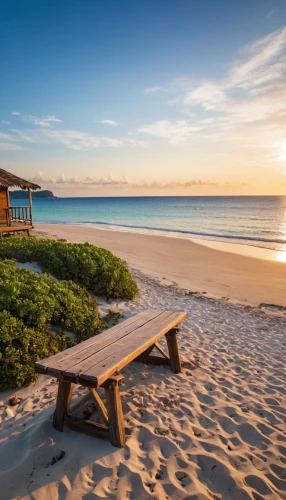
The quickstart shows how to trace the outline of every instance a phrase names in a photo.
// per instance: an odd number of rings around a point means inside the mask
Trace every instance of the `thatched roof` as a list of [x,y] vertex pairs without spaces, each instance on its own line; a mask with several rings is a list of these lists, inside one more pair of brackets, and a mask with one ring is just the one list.
[[11,187],[19,187],[22,189],[27,189],[29,188],[33,190],[40,189],[42,188],[38,185],[25,180],[15,175],[10,173],[5,170],[0,168],[0,186],[3,186],[8,188]]

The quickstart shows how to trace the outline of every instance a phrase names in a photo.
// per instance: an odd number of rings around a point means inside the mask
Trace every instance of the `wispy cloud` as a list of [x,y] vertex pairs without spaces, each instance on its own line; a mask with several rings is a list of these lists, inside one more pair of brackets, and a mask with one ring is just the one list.
[[219,80],[207,80],[196,82],[194,78],[178,78],[166,85],[165,90],[173,97],[166,102],[180,107],[180,111],[187,115],[190,119],[173,122],[166,120],[160,120],[140,127],[139,131],[156,137],[160,137],[174,144],[178,144],[188,141],[192,135],[198,135],[206,140],[223,140],[248,144],[252,141],[262,144],[264,137],[268,134],[268,140],[280,138],[283,132],[281,126],[286,126],[286,26],[249,44],[241,49],[238,56]]
[[6,133],[0,133],[0,140],[11,140],[11,135]]
[[163,90],[163,87],[158,86],[154,86],[152,87],[146,88],[143,90],[143,94],[144,93],[148,95],[154,94],[158,92]]
[[109,186],[121,186],[128,185],[129,183],[128,179],[124,176],[120,178],[114,178],[112,174],[110,174],[106,177],[96,178],[90,176],[80,177],[79,176],[67,177],[66,175],[62,175],[58,177],[46,177],[42,171],[38,171],[35,175],[31,180],[31,181],[36,183],[56,185],[73,186],[83,187],[88,186],[92,187]]
[[98,136],[88,133],[82,131],[72,130],[41,130],[41,137],[56,143],[60,143],[66,146],[71,149],[78,150],[87,150],[94,149],[100,147],[116,147],[122,144],[121,140],[112,138],[107,136]]
[[100,123],[106,124],[112,126],[118,126],[118,122],[117,122],[113,120],[105,119],[107,120],[102,120],[102,122]]
[[194,106],[199,105],[203,106],[205,110],[209,110],[216,109],[220,105],[228,101],[228,96],[224,93],[224,89],[217,84],[209,82],[205,82],[200,85],[189,90],[185,96],[183,100],[183,104],[190,106]]
[[167,120],[163,120],[148,124],[142,125],[138,130],[139,132],[162,138],[167,140],[172,144],[177,144],[185,142],[193,133],[198,131],[201,127],[194,127],[189,124],[186,120],[181,120],[173,123]]
[[[285,83],[286,69],[286,27],[266,36],[245,47],[241,52],[241,57],[235,62],[222,80],[217,82],[206,81],[192,87],[188,90],[183,98],[183,103],[189,107],[200,105],[204,110],[233,114],[233,106],[243,104],[246,100],[255,107],[259,108],[261,101],[275,90],[283,83]],[[255,96],[260,95],[260,101],[255,102]],[[284,107],[285,103],[283,99],[280,107]],[[270,110],[268,109],[263,117],[268,115]],[[263,118],[260,113],[259,119]]]
[[[109,147],[114,148],[125,144],[130,146],[145,147],[149,143],[135,137],[115,138],[107,136],[100,136],[83,131],[77,130],[62,130],[47,128],[43,128],[21,130],[13,128],[10,128],[7,133],[0,133],[0,141],[19,143],[36,143],[40,144],[45,143],[57,143],[74,150],[90,150],[102,147]],[[6,144],[5,148],[10,150],[15,149],[24,149],[20,145],[12,147]]]
[[17,144],[13,143],[5,142],[1,142],[1,139],[0,142],[0,150],[3,151],[12,151],[23,150],[26,149]]
[[126,140],[127,143],[135,147],[136,146],[143,146],[143,147],[148,145],[148,142],[146,141],[139,140],[135,138],[133,138],[131,137]]
[[268,19],[272,18],[273,14],[275,13],[275,9],[271,9],[273,10],[269,10],[266,14],[265,18]]
[[285,75],[286,65],[286,57],[285,53],[286,45],[286,27],[284,27],[246,46],[242,51],[243,58],[237,61],[231,70],[227,81],[230,88],[236,87],[248,90],[254,90],[263,87],[270,82],[281,78]]
[[203,186],[211,186],[213,187],[217,185],[215,182],[208,181],[204,181],[199,179],[192,179],[194,180],[180,181],[170,181],[166,182],[162,181],[144,182],[132,183],[131,185],[132,187],[145,188],[149,188],[147,189],[154,188],[154,189],[161,188],[165,189],[180,188],[187,188]]
[[8,132],[10,133],[0,133],[0,150],[5,151],[3,150],[10,151],[22,150],[26,149],[21,145],[16,143],[21,142],[25,142],[24,139],[20,139],[18,135],[13,132],[16,132],[12,130]]
[[10,139],[8,140],[19,142],[23,142],[34,143],[38,141],[34,135],[33,131],[25,131],[17,129],[12,128],[8,131],[12,133],[10,134],[9,135]]
[[24,122],[30,123],[37,126],[50,128],[51,127],[56,123],[62,123],[62,120],[58,119],[56,116],[52,115],[43,115],[39,117],[32,115],[24,115],[22,114],[18,111],[13,111],[11,114],[15,116],[19,116]]
[[[58,143],[63,145],[70,149],[77,150],[89,150],[101,147],[115,147],[121,145],[123,141],[106,136],[98,136],[81,131],[73,130],[58,130],[46,128],[43,129],[29,130],[9,129],[9,133],[0,133],[0,140],[10,141],[14,143],[38,143],[49,142]],[[20,146],[11,147],[8,149],[20,149]]]
[[40,171],[35,174],[35,176],[29,180],[42,185],[46,185],[63,188],[75,187],[79,189],[85,187],[99,187],[128,188],[126,187],[135,188],[162,189],[183,188],[187,188],[203,186],[216,186],[216,183],[209,181],[205,181],[197,179],[184,181],[168,181],[170,182],[158,181],[149,182],[141,181],[131,181],[126,176],[118,177],[114,177],[111,173],[107,176],[98,178],[89,176],[83,177],[76,176],[70,177],[63,175],[56,177],[48,177],[43,174],[44,173]]
[[172,104],[180,106],[180,111],[187,115],[190,119],[174,122],[166,120],[140,126],[139,131],[166,139],[174,144],[185,142],[193,135],[197,135],[206,140],[235,142],[248,147],[252,144],[256,146],[264,144],[266,140],[273,141],[282,137],[283,129],[286,125],[286,26],[261,38],[241,49],[239,56],[229,67],[220,80],[207,80],[196,82],[192,79],[181,79],[175,80],[169,84],[169,90],[177,87],[177,93],[172,100]]

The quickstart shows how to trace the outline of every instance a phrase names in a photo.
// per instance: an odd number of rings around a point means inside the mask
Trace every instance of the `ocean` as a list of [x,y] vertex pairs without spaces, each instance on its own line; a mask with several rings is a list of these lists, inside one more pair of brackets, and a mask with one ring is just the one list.
[[[190,197],[147,197],[79,198],[61,198],[34,200],[33,205],[34,223],[58,223],[81,224],[99,228],[155,234],[162,234],[175,237],[236,243],[279,251],[286,251],[286,196],[270,196]],[[13,204],[22,205],[24,200],[13,200]]]

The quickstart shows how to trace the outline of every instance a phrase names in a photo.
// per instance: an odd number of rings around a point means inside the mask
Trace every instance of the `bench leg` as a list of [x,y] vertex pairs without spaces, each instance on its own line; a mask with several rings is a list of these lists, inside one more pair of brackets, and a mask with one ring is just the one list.
[[181,364],[178,347],[176,331],[175,329],[169,331],[166,335],[166,337],[168,348],[170,359],[171,364],[171,368],[174,373],[181,373],[182,369],[181,368]]
[[119,389],[119,386],[124,377],[117,375],[119,376],[114,376],[110,379],[109,379],[104,383],[104,387],[106,392],[106,403],[108,414],[109,428],[111,444],[116,447],[123,447],[126,441],[124,425],[124,421],[121,401]]
[[73,385],[72,383],[59,380],[56,407],[53,420],[53,427],[62,432],[64,424],[64,419],[69,410],[72,397]]

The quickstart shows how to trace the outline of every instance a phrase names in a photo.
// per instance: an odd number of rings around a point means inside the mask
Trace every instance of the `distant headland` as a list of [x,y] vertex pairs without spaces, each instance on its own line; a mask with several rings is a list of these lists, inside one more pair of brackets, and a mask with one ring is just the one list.
[[[34,199],[41,199],[52,198],[56,198],[56,196],[54,196],[53,192],[48,190],[43,190],[39,191],[36,191],[32,193],[33,200]],[[27,191],[21,190],[10,191],[10,198],[13,199],[27,199],[28,195]]]

